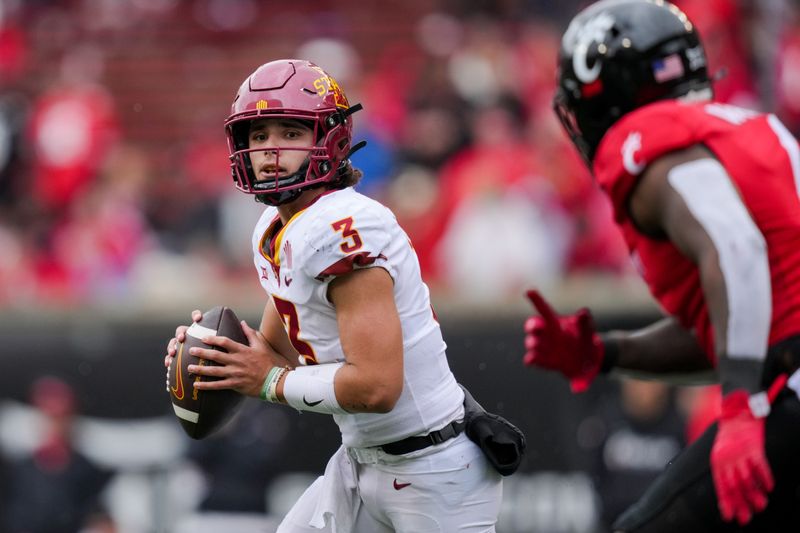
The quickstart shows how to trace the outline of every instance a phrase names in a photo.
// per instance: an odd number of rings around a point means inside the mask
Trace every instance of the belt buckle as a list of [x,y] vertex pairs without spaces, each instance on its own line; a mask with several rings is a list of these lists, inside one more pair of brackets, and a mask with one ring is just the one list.
[[428,437],[433,445],[439,444],[446,441],[455,436],[455,430],[452,423],[444,427],[440,430],[433,432],[429,433]]
[[380,454],[384,452],[378,448],[348,448],[354,460],[360,464],[377,464]]

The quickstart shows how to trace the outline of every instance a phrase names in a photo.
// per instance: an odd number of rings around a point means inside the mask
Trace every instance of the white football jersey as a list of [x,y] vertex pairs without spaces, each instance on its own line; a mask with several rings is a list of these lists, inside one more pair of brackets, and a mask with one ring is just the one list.
[[419,263],[408,237],[388,208],[350,188],[328,191],[306,208],[296,214],[283,227],[276,208],[268,206],[256,225],[253,236],[254,261],[263,287],[272,298],[293,345],[301,355],[301,364],[323,364],[341,362],[346,360],[340,342],[335,308],[327,299],[328,285],[333,278],[359,268],[381,267],[390,274],[394,282],[394,296],[402,327],[404,354],[404,384],[401,396],[392,412],[334,415],[346,446],[367,447],[388,443],[410,436],[428,433],[463,415],[463,395],[448,365],[441,331],[430,304],[429,291],[421,277]]

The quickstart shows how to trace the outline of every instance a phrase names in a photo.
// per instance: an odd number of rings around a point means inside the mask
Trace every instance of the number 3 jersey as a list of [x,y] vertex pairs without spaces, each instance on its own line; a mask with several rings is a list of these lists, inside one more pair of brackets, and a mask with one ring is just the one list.
[[345,361],[340,341],[335,308],[327,298],[328,285],[335,277],[362,268],[384,268],[394,281],[394,297],[403,332],[404,381],[402,395],[390,413],[361,413],[334,415],[346,446],[366,447],[389,443],[412,435],[425,434],[463,416],[463,394],[448,365],[441,331],[430,304],[429,292],[421,277],[418,260],[408,238],[389,209],[350,188],[326,192],[283,225],[274,206],[265,210],[255,228],[253,236],[254,261],[263,287],[272,299],[293,345],[300,354],[300,364],[325,364]]
[[[678,318],[685,327],[695,331],[710,360],[715,361],[714,337],[697,267],[665,238],[643,235],[628,216],[628,200],[641,174],[649,163],[668,153],[697,145],[706,147],[725,169],[738,197],[725,201],[742,203],[763,238],[768,256],[772,309],[769,325],[769,346],[800,331],[800,148],[791,134],[775,117],[724,104],[708,102],[683,103],[675,100],[667,100],[642,107],[624,116],[604,136],[595,159],[594,173],[598,182],[612,200],[616,222],[621,228],[633,258],[652,294],[668,313]],[[702,180],[711,178],[699,171],[693,179]],[[754,328],[751,316],[741,327]],[[724,205],[725,209],[742,208],[736,205]],[[718,200],[701,197],[700,201],[712,202]]]

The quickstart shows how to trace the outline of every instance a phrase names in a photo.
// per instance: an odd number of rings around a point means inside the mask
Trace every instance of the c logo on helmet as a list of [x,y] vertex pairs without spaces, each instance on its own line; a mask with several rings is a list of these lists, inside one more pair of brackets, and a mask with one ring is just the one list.
[[596,80],[599,76],[602,66],[601,61],[597,60],[591,68],[588,64],[587,57],[590,45],[595,42],[602,43],[605,36],[615,23],[614,19],[610,14],[603,12],[594,17],[581,26],[577,26],[567,32],[564,38],[574,42],[573,53],[573,69],[576,76],[582,83],[587,84]]

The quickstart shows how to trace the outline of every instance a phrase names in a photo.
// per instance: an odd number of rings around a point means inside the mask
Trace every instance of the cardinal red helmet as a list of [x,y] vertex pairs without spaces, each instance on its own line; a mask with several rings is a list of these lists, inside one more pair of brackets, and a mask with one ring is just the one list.
[[[257,200],[273,205],[279,205],[295,199],[305,189],[319,184],[336,182],[351,152],[352,122],[350,115],[361,108],[360,104],[351,107],[340,85],[319,66],[304,60],[289,59],[273,61],[260,66],[241,84],[233,103],[230,115],[224,123],[229,148],[233,178],[237,188],[243,192],[256,195]],[[252,120],[273,117],[292,118],[310,125],[314,133],[315,145],[307,147],[308,157],[302,167],[292,175],[280,177],[277,172],[273,178],[258,180],[255,175],[250,162],[248,141],[249,125]],[[274,148],[275,158],[280,159],[282,148]]]

